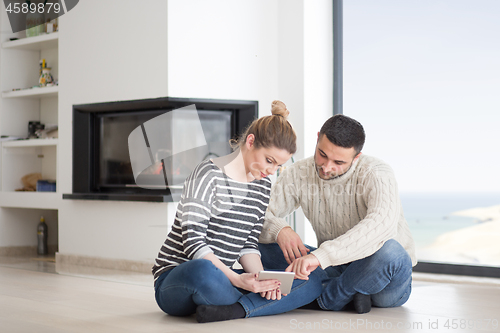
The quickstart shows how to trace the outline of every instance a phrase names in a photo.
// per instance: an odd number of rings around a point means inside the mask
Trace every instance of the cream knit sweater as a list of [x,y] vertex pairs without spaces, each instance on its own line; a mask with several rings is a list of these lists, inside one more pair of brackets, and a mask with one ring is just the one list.
[[266,213],[264,226],[259,241],[265,243],[276,242],[277,236],[281,229],[289,224],[283,219],[300,206],[316,233],[319,248],[312,252],[319,260],[322,268],[344,264],[373,255],[388,239],[394,239],[402,245],[411,257],[413,267],[417,262],[414,242],[404,216],[393,171],[386,163],[378,159],[362,154],[346,173],[334,179],[324,180],[317,175],[313,157],[299,161],[284,170],[272,187],[270,203]]

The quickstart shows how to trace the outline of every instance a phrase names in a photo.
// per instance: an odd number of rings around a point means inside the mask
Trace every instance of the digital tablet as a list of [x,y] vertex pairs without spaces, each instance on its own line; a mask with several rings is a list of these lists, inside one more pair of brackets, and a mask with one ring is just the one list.
[[295,274],[294,272],[274,271],[260,271],[259,273],[258,280],[264,280],[275,279],[280,281],[281,282],[280,289],[282,294],[289,294],[291,290]]

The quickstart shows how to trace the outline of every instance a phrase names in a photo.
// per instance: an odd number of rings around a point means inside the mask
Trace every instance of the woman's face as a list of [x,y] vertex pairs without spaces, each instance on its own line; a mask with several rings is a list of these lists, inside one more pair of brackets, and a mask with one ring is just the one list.
[[253,135],[249,135],[246,143],[247,151],[245,161],[245,165],[248,174],[250,172],[255,179],[259,180],[275,173],[277,169],[289,160],[292,155],[287,150],[274,147],[266,148],[263,147],[259,148],[255,148],[253,141]]

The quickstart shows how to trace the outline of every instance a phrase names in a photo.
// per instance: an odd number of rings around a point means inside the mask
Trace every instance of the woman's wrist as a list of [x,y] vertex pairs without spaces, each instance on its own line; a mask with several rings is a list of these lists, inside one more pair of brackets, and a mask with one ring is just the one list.
[[239,261],[241,265],[246,273],[257,273],[263,270],[263,266],[261,260],[260,255],[255,253],[248,253],[240,257]]
[[231,283],[234,287],[240,288],[242,287],[241,282],[240,275],[237,273],[233,271],[230,271],[233,273],[228,276],[228,277]]

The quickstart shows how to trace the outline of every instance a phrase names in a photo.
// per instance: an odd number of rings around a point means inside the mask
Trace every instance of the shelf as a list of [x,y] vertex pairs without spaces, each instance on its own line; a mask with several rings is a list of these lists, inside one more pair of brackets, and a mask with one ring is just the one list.
[[18,140],[6,141],[2,142],[2,147],[6,148],[11,147],[30,147],[51,146],[57,146],[58,142],[58,138],[55,138],[51,139],[36,139],[22,140]]
[[152,202],[173,202],[172,196],[159,194],[155,195],[149,194],[137,194],[115,193],[70,193],[66,194],[63,194],[63,200],[95,200],[118,201],[129,201]]
[[61,201],[61,194],[56,192],[16,192],[0,192],[0,207],[17,208],[49,209],[59,209]]
[[55,31],[54,33],[33,37],[24,38],[12,41],[3,42],[1,46],[5,49],[30,50],[31,51],[39,51],[58,47],[58,41],[59,33]]
[[53,86],[51,87],[36,88],[13,91],[6,92],[2,92],[2,98],[34,98],[36,99],[41,98],[58,97],[59,86]]

